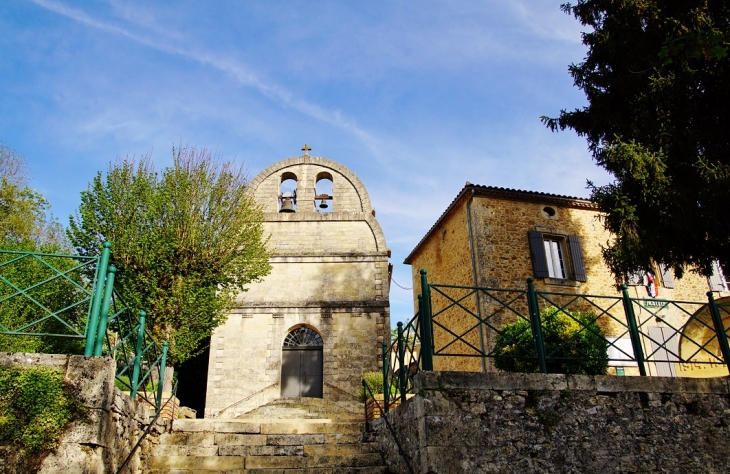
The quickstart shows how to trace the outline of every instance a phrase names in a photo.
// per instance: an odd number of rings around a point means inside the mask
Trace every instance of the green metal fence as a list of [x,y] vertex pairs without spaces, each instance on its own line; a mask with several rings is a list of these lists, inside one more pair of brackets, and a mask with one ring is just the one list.
[[161,406],[161,402],[168,343],[158,344],[146,328],[146,313],[132,310],[114,288],[116,269],[109,265],[111,243],[106,241],[99,256],[84,256],[31,252],[0,250],[0,338],[41,338],[52,341],[60,339],[76,341],[78,350],[82,349],[85,356],[111,356],[117,361],[117,381],[123,386],[129,388],[132,396],[140,396],[158,411]]
[[[421,270],[421,290],[418,314],[404,326],[399,322],[398,339],[383,347],[383,376],[386,388],[385,407],[386,412],[395,398],[402,401],[412,389],[412,376],[420,370],[484,371],[506,366],[519,367],[523,370],[546,373],[574,372],[572,368],[579,367],[604,374],[608,366],[616,367],[615,371],[632,370],[640,375],[699,376],[727,375],[730,366],[729,327],[722,321],[730,319],[730,303],[716,303],[710,291],[705,302],[673,301],[651,298],[632,298],[624,285],[620,296],[593,295],[564,292],[537,291],[530,277],[524,289],[506,289],[430,284],[425,270]],[[593,345],[580,344],[579,338],[594,341]],[[559,318],[561,325],[552,324]],[[592,350],[597,346],[602,346],[599,351]]]
[[14,336],[58,337],[84,340],[87,336],[88,322],[91,318],[92,304],[98,283],[97,278],[90,280],[87,276],[94,267],[98,268],[99,257],[89,257],[38,252],[31,252],[0,250],[0,334]]
[[[110,356],[115,359],[117,366],[117,382],[130,391],[130,396],[144,399],[147,403],[156,408],[161,408],[168,343],[158,344],[146,327],[146,315],[144,311],[136,312],[126,305],[122,297],[115,291],[111,298],[110,311],[102,314],[109,314],[107,330],[105,332],[106,346],[104,354]],[[101,346],[101,341],[97,341],[97,349]],[[100,329],[105,322],[101,321]]]
[[394,404],[405,402],[407,394],[413,392],[412,377],[418,370],[421,364],[421,344],[418,326],[419,321],[418,312],[412,319],[405,324],[398,322],[396,336],[389,343],[384,341],[382,345],[383,390],[384,406],[386,411]]

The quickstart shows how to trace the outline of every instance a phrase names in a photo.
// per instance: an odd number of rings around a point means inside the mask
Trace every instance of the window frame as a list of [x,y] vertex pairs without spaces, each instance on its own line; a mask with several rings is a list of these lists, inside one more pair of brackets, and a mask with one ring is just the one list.
[[[587,276],[581,243],[578,236],[550,229],[547,233],[537,229],[528,231],[528,238],[534,278],[545,278],[563,282],[567,281],[586,282]],[[562,262],[563,277],[550,276],[551,271],[546,250],[545,242],[554,242],[559,250],[562,257]],[[556,275],[553,267],[552,274]]]
[[546,263],[548,270],[549,278],[562,279],[567,279],[567,276],[563,246],[564,239],[551,236],[547,236],[543,235],[543,240],[546,256]]

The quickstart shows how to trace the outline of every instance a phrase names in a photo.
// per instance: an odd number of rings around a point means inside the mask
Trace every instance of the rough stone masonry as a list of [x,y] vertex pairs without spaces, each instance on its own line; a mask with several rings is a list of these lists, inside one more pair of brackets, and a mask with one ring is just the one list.
[[[73,473],[96,474],[117,472],[153,418],[154,412],[145,407],[144,403],[132,399],[114,386],[115,372],[115,361],[110,358],[90,357],[54,354],[0,353],[0,366],[42,366],[60,369],[64,374],[64,379],[78,388],[80,401],[88,409],[88,420],[78,420],[72,423],[62,435],[58,448],[44,459],[37,474]],[[130,460],[126,472],[136,472],[142,466],[150,450],[158,441],[160,435],[166,431],[170,423],[159,418]],[[0,451],[0,472],[10,474],[23,474],[27,472],[26,466],[20,465],[15,455],[16,447],[6,448]]]
[[[729,377],[703,379],[656,377],[575,376],[555,374],[462,373],[458,372],[423,372],[415,376],[415,397],[386,415],[413,468],[415,473],[602,473],[606,472],[679,473],[695,472],[712,473],[730,473],[730,453],[727,448],[730,431]],[[397,473],[408,473],[407,467],[384,420],[380,419],[372,424],[390,470]]]

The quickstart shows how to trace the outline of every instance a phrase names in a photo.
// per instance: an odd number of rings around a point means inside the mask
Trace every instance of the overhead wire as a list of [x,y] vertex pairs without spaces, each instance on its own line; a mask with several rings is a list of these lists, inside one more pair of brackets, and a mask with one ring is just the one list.
[[409,291],[413,290],[413,288],[407,288],[397,283],[394,279],[392,275],[391,276],[391,281],[396,284],[396,286],[400,287],[402,289]]

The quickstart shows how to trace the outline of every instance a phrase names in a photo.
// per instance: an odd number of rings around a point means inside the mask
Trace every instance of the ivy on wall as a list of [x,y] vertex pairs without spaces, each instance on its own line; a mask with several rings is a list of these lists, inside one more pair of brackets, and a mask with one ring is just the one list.
[[0,444],[13,449],[19,456],[18,462],[28,466],[29,470],[34,470],[39,467],[43,458],[57,447],[61,434],[72,421],[86,418],[86,410],[79,400],[76,389],[64,380],[62,370],[46,367],[0,367]]

